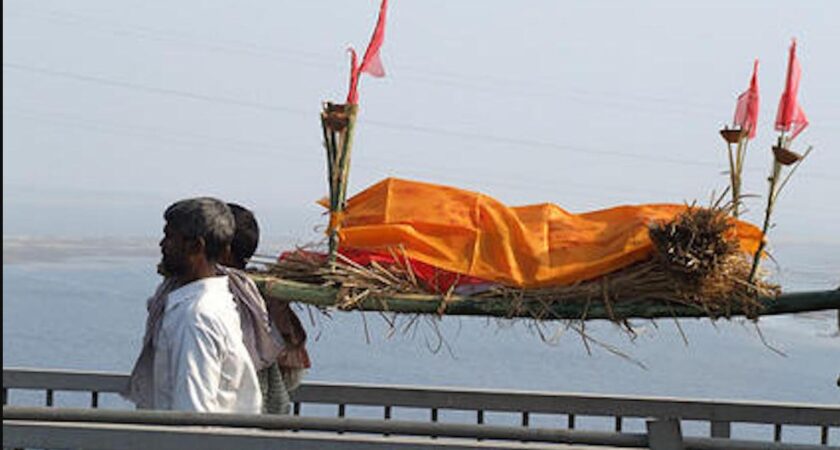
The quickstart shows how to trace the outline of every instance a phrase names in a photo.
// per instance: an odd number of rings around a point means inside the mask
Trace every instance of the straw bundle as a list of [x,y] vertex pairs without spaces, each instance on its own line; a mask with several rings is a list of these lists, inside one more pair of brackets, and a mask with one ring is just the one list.
[[779,287],[760,280],[747,284],[751,267],[750,256],[740,251],[737,240],[728,236],[733,225],[728,217],[730,206],[707,208],[692,207],[672,221],[652,225],[648,231],[654,246],[654,254],[652,258],[599,278],[572,285],[534,290],[521,290],[518,295],[519,301],[538,300],[547,306],[555,302],[578,302],[584,310],[591,307],[594,302],[602,303],[612,320],[619,321],[624,318],[610,312],[615,303],[658,300],[668,305],[682,305],[702,310],[710,317],[729,316],[733,310],[744,312],[749,317],[757,317],[762,305],[756,300],[758,296],[775,296],[779,294]]
[[374,262],[369,266],[362,266],[338,253],[334,262],[328,264],[328,256],[303,249],[284,255],[283,259],[269,266],[269,273],[286,280],[329,286],[341,287],[335,305],[341,309],[354,309],[363,300],[369,296],[384,298],[392,294],[425,294],[429,292],[419,285],[408,264],[397,263],[385,266]]
[[[709,208],[691,207],[671,222],[653,224],[649,231],[654,247],[653,256],[649,259],[598,278],[570,285],[535,289],[525,289],[496,285],[484,292],[465,297],[475,302],[504,300],[508,306],[503,316],[555,320],[558,303],[577,309],[581,319],[585,320],[590,311],[606,311],[606,317],[619,323],[625,319],[618,311],[644,309],[653,302],[666,307],[689,307],[712,317],[729,316],[734,310],[753,318],[760,314],[762,306],[757,300],[758,296],[773,297],[779,294],[779,287],[760,280],[748,283],[751,266],[750,256],[740,251],[737,240],[731,236],[730,206]],[[362,266],[338,254],[336,262],[330,266],[326,256],[303,251],[291,253],[270,267],[271,274],[289,280],[339,288],[335,306],[344,309],[358,309],[365,300],[375,300],[378,309],[389,310],[385,300],[396,294],[428,294],[427,290],[418,283],[406,259],[397,252],[392,254],[395,264]],[[451,291],[437,295],[440,304],[437,314],[445,314]]]

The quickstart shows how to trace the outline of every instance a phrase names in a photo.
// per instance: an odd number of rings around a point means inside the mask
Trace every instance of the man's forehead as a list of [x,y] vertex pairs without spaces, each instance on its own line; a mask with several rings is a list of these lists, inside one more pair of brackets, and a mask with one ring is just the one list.
[[165,235],[177,235],[179,236],[182,235],[178,229],[168,222],[166,222],[163,229]]

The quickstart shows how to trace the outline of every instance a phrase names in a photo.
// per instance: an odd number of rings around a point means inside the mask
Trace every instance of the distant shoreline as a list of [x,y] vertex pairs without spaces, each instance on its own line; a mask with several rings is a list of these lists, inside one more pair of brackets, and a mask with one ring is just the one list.
[[[70,260],[92,258],[141,258],[154,259],[159,257],[160,253],[157,239],[146,237],[71,238],[19,236],[3,236],[3,266],[39,263],[66,263]],[[807,322],[817,322],[834,321],[837,313],[833,311],[816,311],[794,315],[797,319]],[[284,249],[295,248],[291,239],[279,238],[265,243],[265,247],[271,249]],[[270,254],[274,252],[261,250],[257,253]]]
[[[160,255],[158,238],[140,237],[73,238],[66,237],[3,236],[3,265],[14,264],[53,262],[65,262],[69,259],[91,257],[138,258],[154,258]],[[287,249],[294,248],[294,241],[289,238],[275,238],[261,245],[257,253],[271,254],[273,251],[262,251],[263,247],[270,249]]]
[[51,238],[29,237],[3,237],[3,265],[39,262],[62,262],[72,258],[85,257],[154,257],[159,255],[159,249],[155,240],[147,238]]

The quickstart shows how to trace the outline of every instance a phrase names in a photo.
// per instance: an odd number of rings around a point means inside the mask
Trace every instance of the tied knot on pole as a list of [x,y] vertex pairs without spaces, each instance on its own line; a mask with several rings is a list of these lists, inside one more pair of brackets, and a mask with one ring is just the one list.
[[354,105],[338,104],[331,103],[327,102],[324,107],[322,114],[322,120],[327,128],[331,131],[336,132],[343,132],[348,127],[350,119],[351,112],[355,112]]
[[331,234],[337,232],[341,227],[345,219],[345,215],[344,211],[335,211],[330,213],[328,228],[328,232]]

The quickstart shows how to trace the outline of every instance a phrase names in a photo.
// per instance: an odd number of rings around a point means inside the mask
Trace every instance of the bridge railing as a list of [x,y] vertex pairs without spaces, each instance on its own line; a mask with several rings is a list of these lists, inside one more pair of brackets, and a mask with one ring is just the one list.
[[[446,426],[475,426],[469,433],[490,429],[485,419],[488,414],[513,413],[518,417],[517,426],[503,428],[527,430],[546,430],[536,427],[532,418],[537,415],[560,416],[566,423],[551,430],[582,431],[579,422],[580,417],[601,417],[611,421],[612,434],[628,437],[635,435],[625,430],[625,422],[631,419],[647,420],[653,418],[661,420],[692,421],[708,423],[709,435],[715,442],[730,438],[732,424],[761,424],[773,426],[773,442],[782,443],[783,430],[788,427],[807,427],[819,430],[819,443],[824,446],[829,445],[830,433],[840,428],[840,406],[759,402],[690,400],[686,399],[617,396],[475,389],[457,389],[441,387],[387,386],[312,382],[304,384],[293,393],[294,414],[302,419],[320,419],[306,414],[310,404],[333,409],[337,420],[350,420],[350,407],[362,406],[381,410],[381,418],[375,422],[396,425],[403,422],[394,419],[394,408],[406,408],[426,410],[428,419],[411,421],[415,424],[425,423],[432,427],[424,429],[428,436],[447,436]],[[126,385],[126,374],[9,368],[3,372],[3,398],[6,405],[9,391],[21,389],[43,391],[45,406],[55,406],[55,392],[62,391],[84,392],[90,394],[90,407],[97,408],[101,394],[114,395]],[[450,410],[466,412],[469,421],[460,424],[440,423],[441,412]],[[376,428],[383,434],[401,434],[397,428],[390,430]],[[513,439],[530,440],[526,435]]]

